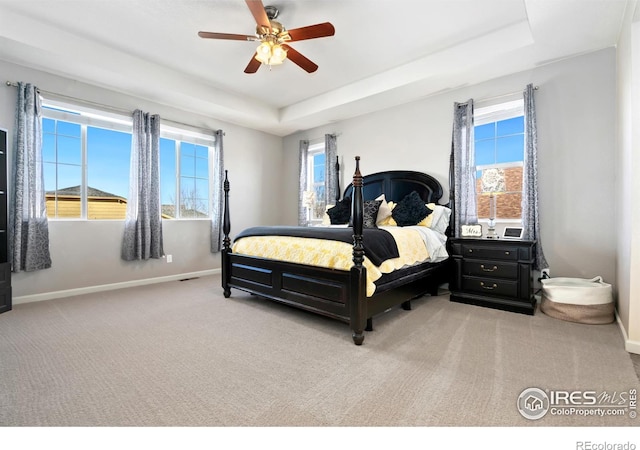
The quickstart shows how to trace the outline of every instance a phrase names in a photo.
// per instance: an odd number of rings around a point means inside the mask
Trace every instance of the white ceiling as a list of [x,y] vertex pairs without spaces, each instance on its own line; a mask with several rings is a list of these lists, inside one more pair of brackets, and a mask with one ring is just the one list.
[[335,36],[292,43],[293,47],[320,66],[310,75],[288,60],[281,66],[260,68],[256,74],[248,75],[243,72],[255,50],[255,42],[200,39],[197,31],[254,34],[256,24],[244,0],[0,0],[0,59],[49,72],[282,136],[335,121],[542,65],[546,63],[615,45],[628,0],[264,0],[264,4],[277,6],[280,13],[277,20],[290,29],[328,21],[335,25]]

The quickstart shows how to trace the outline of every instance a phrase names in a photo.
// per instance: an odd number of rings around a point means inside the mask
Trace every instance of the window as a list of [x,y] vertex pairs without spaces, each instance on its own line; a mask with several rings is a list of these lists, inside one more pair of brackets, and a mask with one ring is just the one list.
[[[45,101],[43,111],[43,158],[47,213],[50,219],[125,219],[129,189],[130,155],[132,138],[130,117],[92,111],[82,108]],[[161,125],[160,156],[162,219],[187,218],[209,218],[209,192],[210,154],[215,138],[185,129]]]
[[[494,208],[495,218],[504,219],[520,220],[522,215],[521,205],[522,197],[522,180],[524,153],[524,112],[522,99],[488,107],[475,109],[474,118],[474,139],[476,174],[476,184],[478,217],[487,220],[490,216],[490,211]],[[494,204],[492,209],[491,201],[492,196]]]
[[324,143],[314,144],[309,146],[308,153],[307,185],[313,194],[309,201],[308,218],[310,222],[321,222],[325,213],[326,206],[325,193],[326,162],[325,149]]
[[209,155],[210,147],[168,138],[161,138],[160,145],[161,195],[163,218],[209,218],[209,164],[210,160]]
[[131,140],[131,125],[121,122],[113,122],[83,115],[80,113],[44,107],[43,112],[43,159],[47,214],[49,218],[80,219],[125,219],[128,192]]

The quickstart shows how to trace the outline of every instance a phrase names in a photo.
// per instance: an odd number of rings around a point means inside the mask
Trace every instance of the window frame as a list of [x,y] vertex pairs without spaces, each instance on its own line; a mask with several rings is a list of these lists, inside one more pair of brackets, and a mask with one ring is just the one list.
[[[514,118],[524,116],[524,98],[518,98],[513,100],[506,100],[491,104],[475,108],[474,113],[474,132],[476,127],[484,125]],[[474,179],[478,171],[490,168],[503,168],[524,167],[524,160],[520,161],[516,161],[490,164],[476,165],[474,169]],[[517,224],[522,223],[522,210],[520,219],[495,217],[496,222],[511,224]],[[488,223],[490,219],[478,217],[478,222],[483,223]],[[474,154],[475,152],[475,137],[474,139]]]
[[[175,171],[174,175],[176,188],[175,197],[175,217],[161,220],[211,220],[211,198],[213,191],[213,176],[216,138],[215,133],[209,134],[204,130],[184,124],[160,123],[160,138],[172,140],[175,144]],[[88,168],[87,127],[91,126],[99,128],[132,134],[133,130],[133,118],[125,114],[95,107],[88,107],[79,102],[78,103],[48,97],[42,99],[42,118],[65,121],[79,124],[81,128],[81,185],[80,190],[81,212],[80,217],[47,217],[51,221],[124,221],[124,218],[102,219],[92,219],[88,217],[88,199],[87,194]],[[180,164],[180,147],[182,142],[207,147],[207,168],[208,172],[207,217],[180,217],[180,189],[181,185]],[[56,216],[58,206],[56,203]]]
[[[314,170],[314,156],[320,154],[326,154],[325,142],[324,141],[310,144],[307,150],[307,190],[315,190],[315,185],[320,183],[315,183]],[[323,217],[313,218],[312,210],[308,209],[307,212],[307,222],[311,224],[319,224],[323,222]],[[325,157],[325,178],[327,173],[326,166],[327,162]],[[323,183],[326,191],[326,178]]]

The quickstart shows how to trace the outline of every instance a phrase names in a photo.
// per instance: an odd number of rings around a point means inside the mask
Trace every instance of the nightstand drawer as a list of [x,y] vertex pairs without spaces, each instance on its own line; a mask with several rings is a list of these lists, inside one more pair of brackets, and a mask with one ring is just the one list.
[[511,281],[488,278],[470,277],[464,276],[462,282],[462,288],[464,291],[475,292],[487,295],[491,295],[509,297],[518,297],[518,285],[517,281]]
[[478,261],[467,259],[462,262],[463,275],[468,275],[484,277],[494,277],[513,280],[518,280],[518,265],[515,263],[510,263],[494,261]]
[[518,252],[517,248],[493,246],[484,246],[476,244],[475,245],[469,244],[462,244],[462,256],[465,258],[475,258],[490,259],[512,261],[518,261]]

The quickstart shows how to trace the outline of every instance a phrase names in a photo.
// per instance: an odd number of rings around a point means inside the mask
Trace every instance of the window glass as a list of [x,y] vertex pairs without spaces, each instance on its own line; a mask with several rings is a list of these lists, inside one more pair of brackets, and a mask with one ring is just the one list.
[[522,183],[522,174],[524,154],[524,117],[522,108],[513,108],[514,102],[510,102],[504,106],[504,111],[500,111],[500,104],[487,109],[486,115],[481,108],[477,109],[474,119],[479,125],[474,127],[474,136],[476,175],[477,211],[479,218],[485,219],[489,218],[491,207],[490,203],[493,196],[496,208],[496,219],[521,219]]
[[87,215],[88,219],[124,219],[126,215],[127,198],[129,193],[130,157],[132,135],[129,133],[88,126],[87,131]]
[[497,136],[504,136],[516,134],[524,134],[524,116],[520,116],[509,119],[496,122],[497,132]]
[[326,208],[325,191],[326,157],[324,151],[324,144],[312,146],[309,156],[308,185],[313,193],[312,202],[308,206],[308,216],[310,221],[322,221]]
[[[86,114],[48,105],[43,107],[43,146],[42,150],[47,209],[48,218],[101,219],[125,219],[130,181],[130,156],[132,139],[130,118],[126,117],[115,119],[93,112]],[[163,219],[186,218],[208,218],[210,213],[209,158],[211,137],[188,130],[181,131],[174,127],[165,132],[161,125],[160,154],[160,190]],[[192,139],[198,144],[188,142]]]
[[43,118],[42,123],[42,127],[43,133],[55,134],[55,121],[51,119]]
[[80,124],[61,121],[58,121],[57,126],[57,134],[63,136],[68,136],[73,137],[80,138],[81,132],[81,128]]
[[160,188],[162,215],[163,219],[173,219],[177,217],[177,199],[176,195],[177,191],[176,162],[176,141],[171,139],[160,138],[160,174],[161,184]]
[[475,164],[478,166],[492,164],[495,162],[495,139],[488,139],[484,140],[476,140],[475,145]]
[[182,142],[180,146],[180,204],[179,208],[181,217],[190,218],[206,218],[209,214],[209,185],[208,172],[209,162],[208,158],[209,152],[209,148],[205,146]]
[[515,135],[504,137],[500,137],[496,139],[496,150],[495,163],[506,163],[518,161],[523,161],[524,153],[524,134]]
[[71,164],[80,165],[82,156],[81,151],[81,141],[79,137],[69,137],[58,134],[56,144],[56,150],[57,162],[63,164]]
[[48,217],[55,218],[80,218],[82,213],[81,202],[82,168],[82,146],[80,129],[79,125],[53,119],[43,118],[43,144],[42,148],[46,207]]
[[495,123],[490,123],[474,127],[474,136],[475,140],[492,139],[495,135]]

